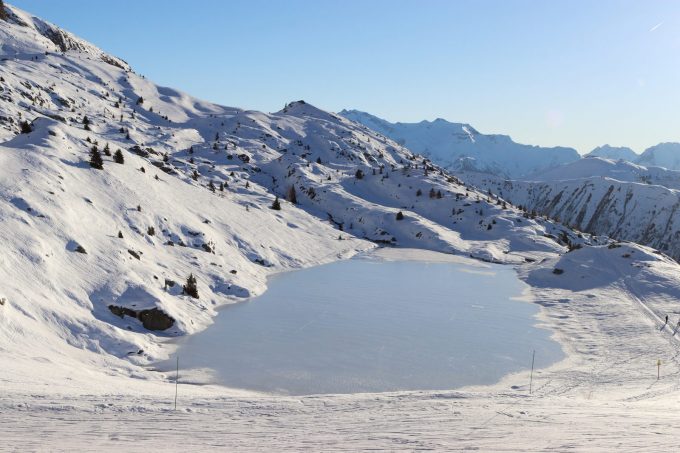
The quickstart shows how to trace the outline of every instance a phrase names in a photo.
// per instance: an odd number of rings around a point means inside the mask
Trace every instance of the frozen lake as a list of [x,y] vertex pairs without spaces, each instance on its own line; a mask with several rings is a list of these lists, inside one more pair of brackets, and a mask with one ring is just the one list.
[[215,371],[213,382],[230,387],[285,394],[346,393],[402,390],[451,389],[474,384],[490,384],[498,381],[503,375],[531,367],[532,350],[536,349],[536,368],[544,367],[564,357],[559,345],[549,338],[549,331],[534,327],[537,306],[517,299],[526,287],[517,277],[512,267],[448,262],[410,261],[386,261],[360,258],[273,276],[265,294],[252,300],[222,308],[213,326],[203,332],[179,341],[180,368],[209,368]]

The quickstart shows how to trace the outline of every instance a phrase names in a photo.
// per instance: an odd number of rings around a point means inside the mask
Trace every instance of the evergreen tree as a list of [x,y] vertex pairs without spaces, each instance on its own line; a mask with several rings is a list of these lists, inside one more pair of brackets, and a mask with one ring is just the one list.
[[286,197],[288,201],[294,204],[297,204],[297,200],[295,187],[292,185],[291,185],[287,192],[287,197]]
[[103,170],[103,160],[99,151],[98,150],[96,145],[91,148],[90,155],[90,160],[89,162],[91,167],[96,169]]
[[111,156],[111,153],[110,148],[108,143],[107,142],[103,150],[103,151],[106,156]]
[[212,180],[211,180],[208,185],[209,190],[214,193],[216,190],[216,188]]
[[278,196],[277,196],[271,206],[271,209],[276,210],[281,210],[281,205]]
[[0,0],[0,20],[2,20],[7,21],[8,17],[3,0]]
[[118,234],[118,238],[123,239],[123,235],[122,231],[119,231]]
[[396,220],[398,220],[399,221],[404,219],[404,216],[402,212],[400,210],[396,215]]
[[360,169],[358,169],[355,174],[355,178],[358,179],[363,179],[364,175],[364,172]]
[[190,274],[185,285],[183,287],[183,292],[193,298],[199,299],[197,284],[197,280],[193,274]]
[[119,148],[114,154],[113,158],[114,162],[120,164],[124,164],[124,157],[121,150]]
[[422,194],[422,193],[421,189],[418,189],[416,193],[416,196],[421,196]]
[[25,120],[20,123],[20,132],[23,134],[27,134],[31,132],[32,132],[32,126]]
[[436,194],[435,190],[433,189],[435,188],[431,188],[429,192],[429,198],[435,198]]

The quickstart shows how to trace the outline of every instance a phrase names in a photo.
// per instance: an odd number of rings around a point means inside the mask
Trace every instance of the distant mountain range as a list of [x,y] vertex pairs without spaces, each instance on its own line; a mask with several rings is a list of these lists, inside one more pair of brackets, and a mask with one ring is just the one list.
[[373,129],[454,172],[460,179],[484,192],[495,194],[536,215],[551,217],[575,229],[594,234],[632,241],[662,250],[676,259],[680,258],[680,143],[662,143],[649,148],[639,155],[629,148],[604,145],[581,157],[571,148],[546,148],[518,144],[506,136],[481,134],[468,124],[453,123],[440,119],[415,123],[392,123],[363,112],[343,110],[340,114]]
[[[415,152],[428,157],[434,162],[453,171],[473,171],[492,174],[509,179],[518,179],[583,159],[575,149],[567,147],[543,147],[516,143],[508,135],[482,134],[469,124],[461,123],[453,123],[440,118],[433,121],[422,121],[418,123],[392,123],[368,113],[355,110],[343,110],[339,114],[361,124],[394,140]],[[647,167],[663,167],[670,170],[680,170],[680,143],[669,142],[656,145],[639,154],[627,147],[600,146],[584,156],[628,161]]]
[[428,157],[434,162],[450,170],[476,171],[494,174],[509,178],[516,178],[578,160],[580,156],[575,149],[566,147],[555,147],[549,148],[516,143],[508,135],[483,135],[470,125],[462,123],[452,123],[442,119],[412,123],[392,123],[367,113],[354,110],[343,110],[339,114],[351,120],[359,123],[394,140],[413,151]]

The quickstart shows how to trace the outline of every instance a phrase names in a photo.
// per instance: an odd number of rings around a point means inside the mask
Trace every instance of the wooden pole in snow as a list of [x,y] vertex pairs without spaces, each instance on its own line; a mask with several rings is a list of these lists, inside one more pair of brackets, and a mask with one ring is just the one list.
[[532,392],[532,388],[533,374],[534,366],[535,354],[535,350],[534,348],[532,355],[532,362],[530,378],[530,395]]
[[179,356],[177,356],[176,367],[176,388],[174,404],[174,409],[176,412],[177,405],[178,385],[178,381],[179,361]]

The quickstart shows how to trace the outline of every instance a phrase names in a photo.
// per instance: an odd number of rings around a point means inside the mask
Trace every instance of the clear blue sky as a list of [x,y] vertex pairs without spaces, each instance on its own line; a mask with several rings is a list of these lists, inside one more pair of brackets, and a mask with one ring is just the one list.
[[224,104],[267,111],[278,111],[287,101],[303,99],[327,110],[361,109],[393,121],[416,121],[441,117],[451,121],[468,122],[484,133],[505,133],[524,143],[573,146],[583,153],[600,144],[628,145],[638,152],[661,141],[680,141],[680,0],[569,0],[389,0],[155,0],[7,0],[17,6],[65,28],[129,62],[140,73],[162,85],[175,87],[198,97]]

